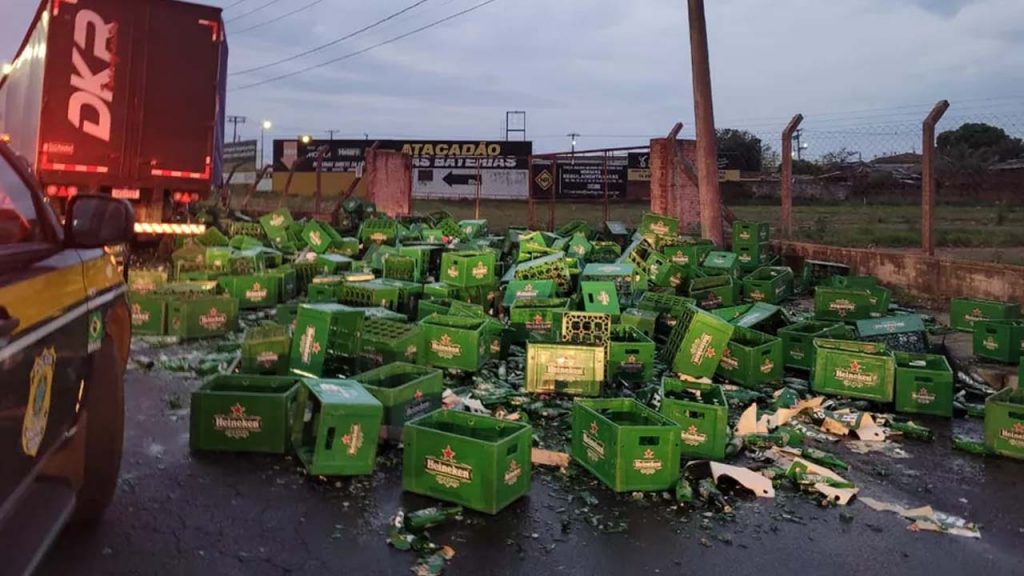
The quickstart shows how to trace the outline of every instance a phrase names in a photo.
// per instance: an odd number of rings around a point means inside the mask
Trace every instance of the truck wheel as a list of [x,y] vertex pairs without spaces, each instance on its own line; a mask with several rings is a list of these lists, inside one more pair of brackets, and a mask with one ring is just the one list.
[[104,338],[103,345],[94,357],[90,374],[87,378],[82,408],[86,416],[83,477],[78,494],[74,518],[75,522],[86,522],[98,520],[112,500],[116,489],[122,455],[124,427],[124,410],[123,367],[119,360],[113,340],[108,333]]

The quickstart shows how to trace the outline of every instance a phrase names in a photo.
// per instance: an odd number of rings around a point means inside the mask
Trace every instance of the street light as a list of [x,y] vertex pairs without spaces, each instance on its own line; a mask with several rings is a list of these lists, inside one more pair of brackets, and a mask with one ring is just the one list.
[[256,166],[257,170],[261,170],[264,164],[265,150],[264,135],[264,131],[269,131],[272,127],[272,123],[268,120],[264,120],[261,125],[260,134],[260,150],[258,166]]
[[311,141],[311,136],[307,135],[303,135],[300,137],[300,141],[304,144],[309,144]]

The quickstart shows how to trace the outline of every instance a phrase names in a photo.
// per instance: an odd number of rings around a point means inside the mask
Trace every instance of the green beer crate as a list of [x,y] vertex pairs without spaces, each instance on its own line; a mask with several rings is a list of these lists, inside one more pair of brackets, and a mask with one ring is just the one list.
[[651,310],[644,310],[637,308],[630,308],[623,311],[618,322],[620,326],[626,326],[635,328],[649,338],[654,339],[659,313]]
[[298,296],[298,283],[296,270],[290,266],[283,266],[265,271],[266,276],[275,280],[280,302],[288,302]]
[[216,376],[191,394],[189,442],[191,450],[284,453],[289,449],[289,418],[300,383],[300,379],[277,376],[229,375],[224,374]]
[[677,322],[673,328],[666,345],[663,349],[662,360],[669,364],[672,371],[695,378],[710,378],[715,374],[722,355],[722,351],[733,334],[735,327],[724,320],[692,306],[680,310]]
[[679,427],[675,422],[632,399],[618,398],[614,399],[576,399],[572,411],[572,435],[571,452],[574,459],[615,492],[665,490],[674,487],[679,479],[680,454]]
[[894,351],[917,352],[924,352],[927,348],[926,327],[921,316],[917,314],[904,314],[900,315],[860,320],[856,321],[856,330],[860,340],[870,342],[880,342],[886,344],[889,349]]
[[689,268],[685,266],[666,261],[657,268],[657,272],[649,279],[654,286],[664,288],[669,288],[673,290],[679,290],[686,286],[686,282],[690,275]]
[[294,330],[299,307],[299,303],[280,304],[275,310],[274,321],[281,325],[289,327],[290,332]]
[[403,362],[394,362],[353,376],[352,380],[360,383],[369,392],[380,401],[384,408],[384,418],[381,433],[382,438],[398,442],[403,428],[408,421],[441,408],[441,397],[444,389],[443,374],[440,370]]
[[288,209],[283,208],[265,215],[259,219],[260,223],[268,238],[272,240],[276,244],[288,240],[288,227],[295,223]]
[[848,340],[854,337],[852,330],[842,322],[805,321],[778,330],[777,334],[783,343],[783,357],[785,367],[807,371],[813,370],[815,361],[815,350],[814,342],[817,338],[841,340]]
[[323,373],[325,362],[332,358],[337,357],[352,359],[356,358],[361,348],[361,341],[365,318],[364,312],[343,305],[326,303],[324,304],[303,304],[299,306],[295,324],[289,362],[290,371],[303,375],[319,376]]
[[[869,290],[837,288],[820,286],[815,289],[815,319],[819,320],[842,321],[855,321],[869,318],[876,313],[884,313],[877,308],[877,300]],[[886,302],[886,310],[889,303]]]
[[409,316],[415,313],[418,302],[423,297],[423,285],[419,283],[396,279],[388,278],[381,278],[374,281],[384,286],[393,287],[398,289],[398,299],[396,305],[395,310]]
[[696,301],[697,306],[706,310],[711,310],[725,306],[731,306],[735,303],[733,279],[728,275],[695,278],[689,282],[689,296]]
[[402,433],[403,449],[402,482],[403,490],[457,504],[486,514],[495,514],[528,492],[531,484],[532,463],[531,459],[532,427],[526,424],[452,410],[437,410],[407,423]]
[[347,282],[341,285],[337,290],[338,301],[344,304],[354,306],[378,306],[393,309],[397,309],[400,296],[400,291],[398,287],[384,283],[379,279],[362,282]]
[[335,241],[333,248],[331,249],[333,253],[351,258],[357,257],[361,247],[359,239],[354,237],[342,237],[340,241]]
[[778,306],[759,302],[747,304],[714,310],[712,313],[739,327],[755,329],[760,332],[771,335],[776,335],[778,331],[790,324],[788,316],[784,310]]
[[1006,388],[988,398],[985,403],[984,440],[986,447],[991,451],[1000,455],[1018,459],[1024,459],[1024,394],[1020,389]]
[[447,252],[442,255],[441,268],[441,281],[451,285],[461,287],[469,287],[494,284],[495,278],[495,254],[491,251],[459,251],[455,252]]
[[801,282],[804,288],[808,289],[825,284],[826,285],[831,285],[833,276],[845,276],[850,274],[850,266],[840,263],[811,260],[805,260],[801,272]]
[[753,271],[768,264],[771,259],[770,242],[759,243],[745,246],[733,247],[737,262],[741,271]]
[[564,253],[559,252],[551,255],[522,262],[516,266],[513,274],[514,279],[525,280],[554,280],[558,288],[558,293],[562,295],[568,295],[571,287],[572,277],[569,266],[570,259],[565,258]]
[[566,253],[585,262],[587,260],[593,249],[593,245],[583,234],[574,234],[566,248]]
[[399,361],[415,363],[421,361],[423,346],[423,337],[420,325],[373,317],[366,317],[363,326],[359,356],[359,365],[362,369],[366,370]]
[[617,326],[612,329],[611,339],[608,348],[607,376],[610,383],[619,380],[635,383],[646,383],[652,377],[656,346],[653,340],[635,327],[629,326]]
[[661,385],[661,403],[659,412],[680,426],[680,449],[682,457],[690,459],[708,459],[722,461],[725,457],[726,448],[729,438],[728,404],[723,391],[719,385],[685,381],[670,377],[663,377]]
[[429,298],[450,299],[454,298],[459,294],[456,286],[442,282],[436,282],[424,285],[423,294],[424,298]]
[[638,230],[639,234],[656,246],[666,242],[675,240],[679,232],[679,220],[671,217],[657,214],[645,213],[642,217],[641,224]]
[[605,345],[610,341],[611,331],[611,319],[608,314],[570,311],[562,314],[561,331],[561,341],[569,343],[595,345]]
[[678,310],[687,306],[695,305],[696,301],[690,298],[659,292],[653,292],[649,291],[644,293],[636,303],[636,308],[643,310],[670,314]]
[[681,265],[695,267],[704,259],[707,254],[715,249],[715,245],[710,240],[695,240],[679,244],[671,245],[662,247],[662,252],[670,262]]
[[224,335],[237,329],[238,301],[229,296],[207,295],[183,295],[167,300],[167,333],[183,340],[205,338]]
[[470,219],[458,221],[459,227],[468,239],[478,238],[486,235],[488,228],[488,221],[485,219],[478,219],[476,220]]
[[555,292],[555,284],[553,280],[513,280],[506,286],[503,297],[502,304],[506,309],[510,308],[519,300],[542,299],[553,297]]
[[433,315],[421,320],[420,325],[423,329],[423,337],[426,350],[424,360],[427,365],[438,367],[459,369],[472,372],[478,370],[488,358],[493,338],[496,334],[490,320],[446,315]]
[[415,263],[415,272],[417,281],[423,281],[429,276],[436,276],[440,268],[440,260],[443,253],[443,247],[432,245],[422,245],[406,246],[404,245],[399,248],[399,255],[413,259]]
[[166,333],[166,316],[168,296],[157,294],[147,294],[129,293],[128,299],[130,304],[132,333],[138,335],[162,335]]
[[758,388],[763,384],[780,380],[783,375],[783,347],[781,339],[750,329],[737,327],[727,346],[723,349],[722,358],[716,373],[719,376],[747,388]]
[[988,320],[1012,320],[1021,318],[1021,308],[1019,304],[977,299],[953,298],[950,304],[950,323],[952,328],[960,331],[973,332],[977,322]]
[[[241,276],[250,275],[261,273],[265,270],[267,257],[263,252],[263,248],[253,248],[255,249],[236,250],[231,253],[228,267],[224,272],[231,275]],[[281,255],[279,252],[273,251],[273,254]]]
[[814,343],[816,350],[815,364],[811,374],[811,388],[818,393],[871,400],[882,403],[892,403],[894,398],[895,360],[892,353],[882,344],[824,339],[816,339]]
[[287,325],[272,324],[251,329],[246,332],[241,348],[240,372],[250,374],[283,375],[288,374],[288,364],[291,341],[291,337]]
[[219,284],[225,292],[237,300],[240,309],[253,309],[273,307],[280,302],[278,289],[280,284],[276,278],[266,275],[251,275],[247,276],[223,276],[218,279]]
[[167,283],[168,279],[167,271],[159,270],[130,269],[128,273],[128,288],[130,292],[138,294],[147,294],[159,289]]
[[296,455],[311,476],[336,476],[369,475],[374,471],[380,428],[383,421],[383,405],[361,385],[353,380],[304,379],[298,388],[291,416],[292,421],[291,442]]
[[700,267],[703,272],[712,275],[726,275],[734,279],[738,279],[740,267],[737,254],[731,252],[717,251],[711,251],[706,254]]
[[320,254],[316,256],[315,262],[318,275],[339,275],[353,270],[354,261],[350,257],[339,254],[327,253],[329,254]]
[[591,346],[564,344],[530,342],[526,344],[527,353],[526,366],[526,391],[530,393],[561,394],[580,396],[599,396],[605,376],[605,366],[606,350],[604,346]]
[[733,246],[746,246],[769,242],[770,226],[769,222],[735,221],[732,225],[732,234]]
[[209,247],[206,249],[205,262],[207,269],[211,271],[226,272],[230,270],[230,263],[233,252],[231,248],[225,246],[223,247]]
[[940,416],[948,418],[953,416],[954,379],[952,370],[945,356],[938,355],[895,352],[896,369],[895,376],[895,407],[897,412]]
[[580,277],[580,282],[591,281],[609,281],[615,284],[620,302],[632,302],[635,296],[646,289],[646,281],[641,279],[640,275],[633,264],[628,262],[619,263],[590,263],[585,266]]
[[341,236],[332,228],[329,225],[315,221],[309,221],[303,229],[301,236],[312,251],[318,254],[322,254],[335,245],[335,241],[341,242]]
[[420,321],[432,314],[440,314],[444,315],[448,314],[454,302],[449,299],[433,298],[421,300],[418,304],[417,315],[417,321]]
[[862,289],[870,289],[878,286],[876,277],[868,275],[861,276],[839,275],[830,277],[829,284],[833,287],[839,288]]
[[973,335],[973,352],[976,357],[1008,364],[1017,364],[1020,360],[1024,351],[1024,320],[986,320],[975,323]]
[[539,298],[537,299],[520,301],[513,305],[509,314],[509,326],[513,331],[513,337],[516,342],[536,341],[545,342],[553,342],[559,340],[562,313],[569,311],[570,299],[566,298]]
[[600,281],[584,281],[580,283],[580,290],[582,298],[584,311],[591,312],[604,313],[609,315],[613,321],[617,320],[621,313],[618,296],[615,284],[612,282]]
[[418,282],[422,279],[418,276],[417,269],[417,263],[415,259],[404,256],[392,256],[384,260],[383,271],[383,278],[400,280],[405,281]]
[[792,270],[787,267],[761,267],[743,279],[743,294],[746,299],[756,302],[765,302],[771,304],[778,304],[787,298],[792,294],[793,276]]
[[379,218],[371,218],[363,221],[358,232],[358,238],[361,243],[367,245],[372,243],[381,244],[393,244],[397,238],[399,230],[398,222],[392,219],[385,217]]

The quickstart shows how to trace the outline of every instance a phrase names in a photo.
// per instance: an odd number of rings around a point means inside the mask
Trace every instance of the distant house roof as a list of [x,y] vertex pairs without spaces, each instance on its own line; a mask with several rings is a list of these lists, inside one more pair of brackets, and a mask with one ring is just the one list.
[[1001,171],[1008,170],[1024,170],[1024,158],[1020,158],[1015,160],[1011,160],[995,164],[994,163],[989,169]]
[[894,155],[877,158],[871,161],[872,164],[895,165],[906,165],[921,164],[922,155],[915,153],[903,153]]

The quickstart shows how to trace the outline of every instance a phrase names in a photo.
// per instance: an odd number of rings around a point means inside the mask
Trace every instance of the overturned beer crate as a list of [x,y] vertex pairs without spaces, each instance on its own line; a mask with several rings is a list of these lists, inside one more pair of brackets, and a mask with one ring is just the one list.
[[819,285],[815,290],[815,319],[819,320],[842,321],[855,321],[883,315],[888,310],[888,290],[879,287],[874,290],[861,289],[832,288]]
[[735,326],[754,329],[769,335],[776,335],[779,330],[791,324],[789,318],[783,309],[778,306],[761,302],[756,302],[752,304],[747,304],[714,310],[712,313],[726,320]]
[[509,325],[513,332],[513,337],[516,342],[536,341],[541,342],[553,342],[559,340],[562,314],[569,311],[570,299],[566,298],[539,298],[535,299],[518,301],[512,306],[509,315]]
[[925,414],[950,418],[953,414],[954,379],[952,370],[945,356],[938,355],[895,352],[894,356],[896,361],[895,406],[897,412],[917,414]]
[[400,441],[402,428],[408,421],[441,408],[441,398],[444,387],[443,376],[441,370],[404,362],[393,362],[353,376],[352,380],[360,383],[369,392],[380,401],[384,408],[384,418],[381,434],[387,440]]
[[554,280],[557,286],[559,294],[568,294],[571,287],[571,275],[567,259],[562,252],[524,262],[515,267],[514,279],[523,280],[543,280],[547,279]]
[[645,213],[642,217],[641,224],[638,230],[640,234],[655,246],[659,246],[664,243],[672,241],[678,236],[679,230],[679,220],[671,217],[657,214]]
[[296,318],[290,355],[289,365],[292,372],[310,376],[319,376],[323,374],[325,367],[335,362],[355,359],[360,350],[365,317],[364,312],[341,304],[303,304],[299,306]]
[[705,274],[714,275],[725,275],[735,279],[739,279],[739,273],[740,269],[737,254],[731,252],[717,251],[711,251],[706,254],[700,268]]
[[246,333],[241,348],[240,369],[242,373],[252,374],[283,375],[288,373],[288,367],[291,339],[287,325],[272,324],[249,329]]
[[756,389],[764,384],[782,379],[783,371],[783,345],[779,338],[749,329],[737,327],[729,342],[723,350],[723,355],[717,370],[717,375],[742,386]]
[[503,308],[510,309],[520,300],[544,299],[553,297],[555,292],[555,284],[553,280],[513,280],[506,285],[502,301]]
[[689,282],[689,296],[694,299],[700,308],[708,310],[731,306],[735,303],[733,279],[726,275],[695,278]]
[[870,342],[876,342],[885,344],[889,350],[896,351],[923,353],[928,350],[925,324],[919,314],[905,314],[901,315],[861,320],[856,322],[857,333],[860,340]]
[[338,301],[344,304],[354,306],[378,306],[393,309],[397,308],[400,297],[400,289],[396,286],[387,284],[377,279],[363,282],[347,282],[339,286],[337,290]]
[[613,399],[576,399],[572,411],[572,435],[571,452],[574,459],[615,492],[665,490],[675,486],[679,479],[680,451],[679,438],[680,428],[675,422],[632,399],[617,398]]
[[283,453],[288,450],[290,434],[289,417],[300,383],[299,379],[292,377],[221,374],[214,377],[191,394],[189,437],[190,448],[194,450]]
[[1024,393],[1020,389],[1006,388],[988,398],[985,404],[984,433],[984,443],[989,450],[1000,455],[1018,459],[1024,459]]
[[403,448],[402,482],[403,490],[457,504],[488,514],[495,514],[528,492],[530,487],[532,466],[531,458],[532,428],[526,424],[452,410],[437,410],[407,423],[402,434]]
[[711,378],[715,373],[722,356],[722,351],[731,337],[735,327],[724,320],[691,305],[678,311],[678,319],[670,335],[661,357],[663,361],[670,364],[670,369],[674,372],[696,378]]
[[425,350],[424,362],[428,365],[437,367],[458,369],[472,372],[478,370],[489,357],[492,344],[495,338],[500,339],[500,333],[490,319],[471,318],[448,315],[433,315],[421,320]]
[[298,388],[291,416],[291,442],[296,455],[311,476],[336,476],[369,475],[374,471],[380,428],[383,420],[383,405],[361,385],[353,380],[304,379]]
[[892,403],[894,398],[895,360],[892,353],[882,344],[824,339],[816,339],[814,343],[816,348],[814,369],[811,373],[811,386],[814,391],[824,394],[871,400],[882,403]]
[[585,266],[580,277],[580,282],[599,281],[614,282],[620,302],[632,302],[639,293],[643,291],[646,287],[634,265],[628,261],[618,263],[590,263]]
[[814,342],[816,338],[843,340],[848,340],[854,337],[852,330],[842,322],[805,321],[778,330],[778,335],[782,341],[784,365],[789,368],[809,371],[813,369],[815,358],[815,349]]
[[597,396],[601,394],[602,383],[605,379],[605,367],[606,349],[602,346],[592,346],[528,342],[526,365],[526,391],[532,393],[552,393],[580,396]]
[[801,272],[801,283],[805,289],[809,289],[824,284],[829,284],[833,276],[848,276],[851,268],[847,265],[839,263],[811,260],[805,260]]
[[495,266],[496,260],[494,251],[488,250],[484,251],[465,251],[447,252],[442,255],[440,280],[453,286],[464,287],[469,287],[494,284],[495,278]]
[[624,326],[633,327],[652,340],[655,336],[659,313],[651,310],[644,310],[637,308],[629,308],[624,310],[619,320],[619,325]]
[[952,328],[960,331],[973,332],[976,324],[981,321],[992,320],[1013,320],[1021,318],[1021,308],[1019,304],[977,299],[963,298],[953,298],[950,304],[950,323]]
[[606,345],[610,340],[612,323],[609,314],[599,313],[570,311],[562,314],[561,333],[561,341],[569,343],[595,345]]
[[787,298],[792,294],[793,276],[792,270],[787,267],[761,267],[743,279],[743,294],[746,299],[756,302],[763,302],[771,304],[778,304]]
[[650,380],[653,372],[656,346],[653,340],[635,327],[629,326],[615,326],[612,331],[608,347],[607,378],[610,383],[619,380],[634,383],[645,383]]
[[987,320],[978,322],[974,325],[973,340],[973,352],[976,357],[1008,364],[1018,364],[1024,352],[1024,320]]
[[172,336],[176,336],[183,340],[205,338],[224,335],[237,329],[238,303],[233,297],[207,294],[181,294],[167,300],[167,333]]
[[422,330],[419,325],[382,318],[368,317],[364,320],[358,363],[361,369],[367,370],[399,361],[417,363],[421,360],[423,352],[423,337]]
[[580,290],[584,311],[589,312],[604,313],[609,315],[613,321],[617,320],[621,312],[617,291],[614,283],[605,281],[584,281],[580,283]]
[[689,459],[702,459],[721,460],[725,458],[726,447],[729,437],[728,404],[724,393],[719,385],[687,381],[665,376],[662,380],[660,413],[679,425],[680,452],[683,457]]

